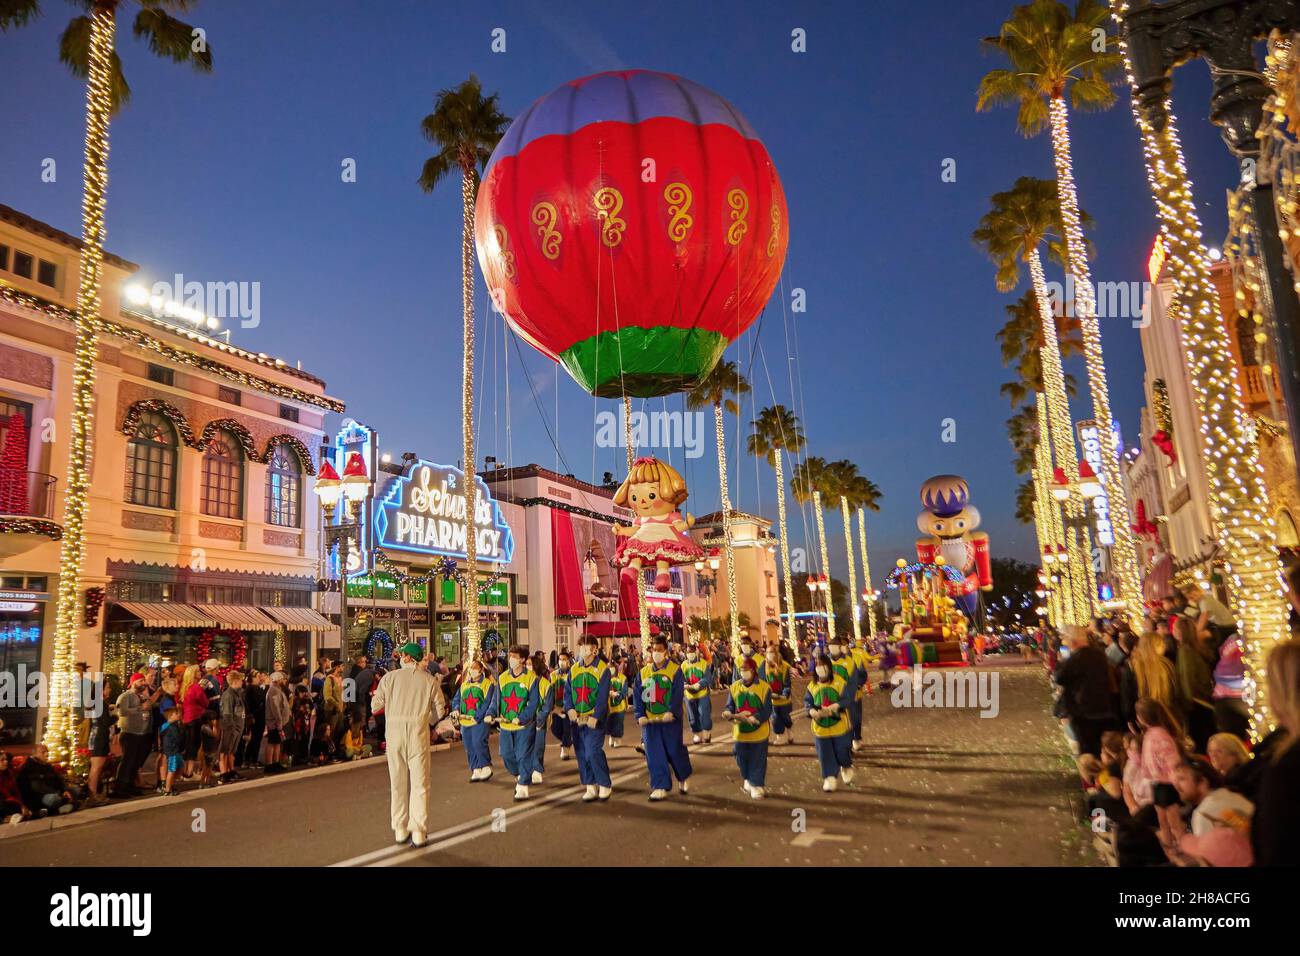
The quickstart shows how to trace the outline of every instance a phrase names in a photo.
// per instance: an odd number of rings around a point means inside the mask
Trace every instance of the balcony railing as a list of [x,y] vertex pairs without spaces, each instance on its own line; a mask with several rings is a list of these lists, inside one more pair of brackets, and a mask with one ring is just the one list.
[[47,474],[0,466],[0,515],[40,518],[52,520],[55,514],[55,491],[57,479]]
[[1269,403],[1271,398],[1276,399],[1280,397],[1279,385],[1275,368],[1270,370],[1270,374],[1266,379],[1260,365],[1246,365],[1244,369],[1243,383],[1244,399],[1247,405],[1257,405]]

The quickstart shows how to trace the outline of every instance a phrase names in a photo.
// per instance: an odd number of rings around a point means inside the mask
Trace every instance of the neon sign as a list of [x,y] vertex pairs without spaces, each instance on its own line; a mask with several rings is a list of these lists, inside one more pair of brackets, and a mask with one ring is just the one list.
[[[342,428],[335,438],[332,451],[333,465],[342,474],[349,452],[360,451],[370,477],[375,478],[377,462],[375,430],[352,419],[345,419]],[[365,573],[369,569],[370,559],[369,522],[367,517],[372,504],[368,499],[360,504],[361,514],[358,520],[358,542],[349,552],[346,576],[350,577]],[[339,561],[338,552],[332,552],[329,557],[330,568],[336,576],[339,572]],[[342,523],[345,509],[339,508],[333,523]]]
[[[467,499],[463,473],[456,468],[421,460],[409,464],[404,475],[391,482],[382,500],[377,501],[374,522],[375,539],[378,546],[388,549],[466,558]],[[512,559],[514,546],[513,534],[498,503],[493,499],[484,481],[476,476],[475,508],[473,516],[478,560],[506,564]]]
[[[1099,478],[1104,482],[1104,469],[1099,428],[1094,420],[1078,422],[1078,435],[1085,459]],[[1095,518],[1096,541],[1100,546],[1112,546],[1114,542],[1114,532],[1110,515],[1108,498],[1104,491],[1091,500]]]

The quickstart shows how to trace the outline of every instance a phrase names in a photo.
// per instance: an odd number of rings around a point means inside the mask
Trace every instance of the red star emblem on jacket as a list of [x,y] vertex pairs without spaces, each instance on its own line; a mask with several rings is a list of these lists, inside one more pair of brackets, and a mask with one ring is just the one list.
[[523,698],[519,697],[517,692],[512,686],[509,698],[505,698],[506,709],[508,713],[516,714],[520,711],[521,707],[524,702]]
[[592,689],[583,683],[582,685],[575,685],[578,702],[583,703],[588,703]]

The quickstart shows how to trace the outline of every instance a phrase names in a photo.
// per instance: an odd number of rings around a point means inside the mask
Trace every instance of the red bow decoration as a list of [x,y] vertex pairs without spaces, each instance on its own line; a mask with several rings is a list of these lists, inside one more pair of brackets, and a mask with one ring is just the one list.
[[1159,530],[1158,525],[1148,519],[1146,515],[1145,503],[1143,499],[1138,499],[1135,506],[1136,522],[1131,528],[1134,534],[1140,536],[1147,536],[1158,539]]
[[1151,439],[1153,444],[1165,454],[1171,465],[1176,462],[1177,456],[1173,446],[1172,436],[1163,429],[1154,433]]

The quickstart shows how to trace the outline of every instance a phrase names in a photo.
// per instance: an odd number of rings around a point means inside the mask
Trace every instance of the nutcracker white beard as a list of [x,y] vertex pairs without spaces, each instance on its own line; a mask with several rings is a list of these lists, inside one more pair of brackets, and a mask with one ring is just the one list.
[[964,538],[940,538],[939,554],[943,557],[946,564],[966,574],[972,570],[974,565],[974,549],[972,543]]

